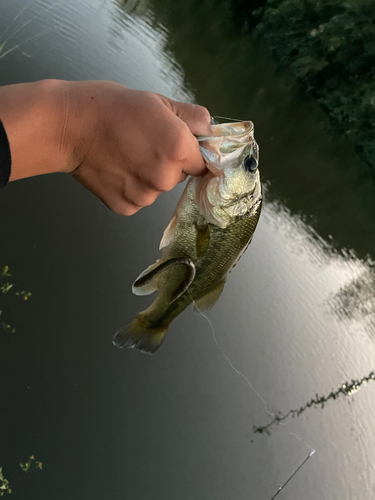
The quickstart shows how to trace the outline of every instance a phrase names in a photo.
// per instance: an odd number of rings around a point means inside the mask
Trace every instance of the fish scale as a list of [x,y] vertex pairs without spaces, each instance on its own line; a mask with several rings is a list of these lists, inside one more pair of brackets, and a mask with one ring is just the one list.
[[[182,296],[169,305],[167,298],[167,288],[164,293],[160,295],[149,308],[142,313],[148,320],[152,328],[165,327],[187,307],[194,301],[198,299],[225,279],[249,244],[256,227],[261,212],[261,203],[254,215],[231,224],[228,228],[222,229],[210,224],[210,244],[207,254],[201,259],[193,260],[196,268],[196,275],[194,281]],[[183,280],[183,269],[178,276],[173,269],[169,269],[164,275],[160,285],[161,289],[168,284],[171,291],[176,287],[173,283]],[[171,247],[165,257],[171,259],[181,255],[179,248]]]

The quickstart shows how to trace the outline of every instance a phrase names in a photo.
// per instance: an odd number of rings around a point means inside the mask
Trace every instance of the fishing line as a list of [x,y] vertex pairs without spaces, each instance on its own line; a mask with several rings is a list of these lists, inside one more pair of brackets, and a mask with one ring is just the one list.
[[211,118],[212,125],[215,125],[216,123],[216,119],[226,120],[229,121],[235,122],[239,122],[248,121],[246,120],[236,119],[228,117],[218,116],[220,115],[216,115],[212,117]]
[[[233,364],[229,358],[225,353],[219,343],[216,336],[214,328],[212,323],[208,316],[203,313],[195,303],[196,309],[202,317],[206,319],[210,326],[215,343],[223,356],[226,360],[234,372],[238,375],[244,379],[247,384],[263,403],[266,413],[270,416],[275,416],[275,413],[269,412],[265,399],[261,395],[254,387],[247,377],[236,368]],[[310,451],[309,455],[302,462],[279,488],[276,493],[270,500],[273,500],[297,473],[308,460],[315,452],[315,449],[313,449],[299,436],[295,433],[290,430],[288,425],[284,423],[280,423],[280,425],[285,425],[288,433],[290,435],[297,439],[300,443],[307,447]],[[189,289],[187,289],[187,293],[194,302],[194,300],[190,293]]]
[[201,316],[207,320],[211,328],[212,334],[215,342],[221,353],[228,363],[234,372],[244,379],[247,384],[250,388],[258,397],[262,402],[264,406],[266,413],[270,416],[275,416],[275,414],[270,412],[267,407],[267,404],[265,400],[261,395],[254,387],[246,376],[237,369],[233,364],[229,358],[225,353],[221,347],[217,339],[212,323],[208,317],[200,310],[195,303],[195,307]]
[[[199,308],[195,303],[195,307],[201,316],[207,320],[211,328],[212,334],[215,342],[221,353],[228,363],[234,372],[243,378],[251,389],[258,397],[263,403],[265,411],[269,416],[275,417],[276,413],[272,413],[272,412],[268,410],[267,404],[265,400],[261,395],[254,387],[247,377],[236,368],[233,364],[229,358],[225,353],[219,343],[216,336],[213,325],[211,321]],[[288,433],[295,438],[310,450],[312,449],[302,438],[295,433],[290,430],[287,424],[283,422],[279,422],[280,425],[284,425],[287,429]],[[193,301],[194,301],[188,289],[186,290]]]

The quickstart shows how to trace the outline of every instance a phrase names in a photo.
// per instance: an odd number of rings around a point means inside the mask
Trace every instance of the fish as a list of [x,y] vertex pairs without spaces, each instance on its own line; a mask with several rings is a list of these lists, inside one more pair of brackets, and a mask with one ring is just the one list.
[[250,244],[260,216],[262,203],[262,189],[258,167],[259,159],[259,148],[254,138],[254,126],[251,121],[212,125],[213,136],[197,138],[207,167],[206,173],[199,177],[190,177],[160,243],[161,254],[159,259],[140,274],[133,284],[132,290],[135,295],[148,295],[158,290],[158,295],[152,304],[127,325],[116,333],[113,340],[114,345],[120,348],[135,348],[151,355],[161,346],[171,322],[192,303],[196,311],[208,311],[220,297],[229,274]]

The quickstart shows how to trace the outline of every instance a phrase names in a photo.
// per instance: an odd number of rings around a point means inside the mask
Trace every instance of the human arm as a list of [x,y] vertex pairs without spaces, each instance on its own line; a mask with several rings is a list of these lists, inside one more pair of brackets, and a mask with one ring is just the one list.
[[129,215],[152,203],[160,193],[170,190],[189,175],[200,175],[206,170],[195,135],[209,135],[211,131],[209,112],[201,106],[179,103],[158,94],[133,90],[113,82],[101,81],[71,82],[51,80],[38,82],[0,87],[0,116],[8,136],[12,155],[12,169],[10,181],[32,176],[55,172],[68,172],[118,214]]

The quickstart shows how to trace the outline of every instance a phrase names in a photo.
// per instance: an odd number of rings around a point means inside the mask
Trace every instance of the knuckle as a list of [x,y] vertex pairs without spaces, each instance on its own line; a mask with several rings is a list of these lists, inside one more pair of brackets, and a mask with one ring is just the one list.
[[155,184],[155,188],[160,192],[166,192],[172,190],[176,184],[175,177],[173,173],[169,170],[169,174],[167,170],[164,175],[160,175]]
[[160,192],[156,192],[155,189],[151,189],[153,190],[148,190],[138,194],[137,196],[132,199],[132,203],[137,207],[142,208],[151,205],[156,199]]
[[144,196],[142,200],[142,206],[144,206],[144,207],[152,205],[155,201],[160,193],[158,193],[154,191],[155,192],[151,192],[145,195]]
[[204,107],[199,105],[196,105],[196,111],[195,109],[196,117],[197,119],[202,122],[209,124],[211,123],[211,116],[207,108]]
[[182,124],[182,126],[175,130],[173,136],[171,136],[168,151],[168,159],[174,162],[180,163],[186,161],[188,154],[188,150],[190,142],[190,136],[191,134],[186,124]]
[[116,205],[113,207],[113,211],[119,215],[124,216],[130,216],[136,213],[140,208],[141,207],[138,207],[133,204],[128,203],[124,202],[126,203],[121,203]]

